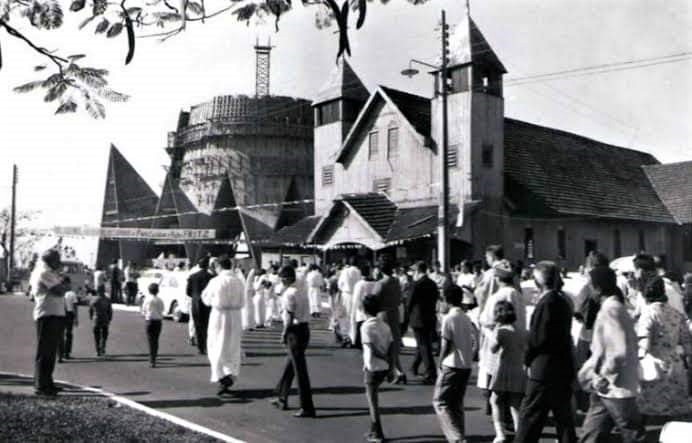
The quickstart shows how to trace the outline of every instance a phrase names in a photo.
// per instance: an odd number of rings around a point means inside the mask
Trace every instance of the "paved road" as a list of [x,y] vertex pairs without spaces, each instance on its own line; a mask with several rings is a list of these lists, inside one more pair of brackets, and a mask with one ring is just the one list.
[[[295,419],[290,413],[277,411],[268,403],[285,357],[277,329],[246,333],[242,343],[248,355],[241,369],[240,383],[235,386],[236,397],[222,400],[215,396],[216,385],[209,382],[209,368],[206,360],[187,344],[187,325],[165,321],[162,333],[160,367],[149,369],[143,320],[134,312],[115,312],[107,349],[109,356],[106,360],[96,358],[86,312],[82,307],[82,323],[75,331],[74,360],[58,365],[55,378],[101,388],[249,442],[359,442],[368,428],[368,413],[362,384],[361,357],[358,351],[337,349],[334,345],[324,320],[314,322],[308,361],[318,419]],[[431,403],[432,387],[409,382],[408,386],[386,385],[383,390],[381,401],[385,434],[394,442],[444,442]],[[0,361],[0,370],[31,374],[35,336],[31,314],[32,304],[23,296],[0,296]],[[479,391],[472,386],[466,396],[468,442],[489,442],[494,439],[490,420],[481,409],[482,401]],[[547,429],[544,441],[554,441],[554,429]],[[406,368],[410,365],[412,354],[408,351],[403,360]],[[289,402],[292,407],[297,407],[297,399],[294,395]]]

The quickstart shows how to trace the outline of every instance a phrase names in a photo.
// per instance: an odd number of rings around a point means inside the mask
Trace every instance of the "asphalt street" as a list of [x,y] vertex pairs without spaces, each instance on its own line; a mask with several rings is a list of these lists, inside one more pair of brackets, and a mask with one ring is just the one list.
[[[216,384],[210,383],[208,361],[187,343],[187,325],[165,320],[161,337],[159,367],[149,368],[144,322],[138,313],[116,311],[111,325],[106,358],[96,358],[87,310],[81,306],[80,325],[75,330],[74,359],[57,366],[55,378],[106,390],[248,442],[360,442],[369,429],[367,405],[362,382],[362,360],[359,351],[341,349],[336,346],[324,320],[313,321],[308,363],[318,419],[296,419],[288,412],[279,411],[268,404],[285,359],[285,352],[279,341],[280,327],[244,333],[243,344],[247,357],[243,362],[239,383],[234,386],[235,397],[220,400],[216,395]],[[385,435],[394,442],[445,442],[431,404],[432,388],[410,380],[408,385],[383,385],[380,401]],[[26,297],[18,295],[0,297],[0,371],[32,374],[35,333],[31,314],[32,304]],[[490,419],[484,412],[483,401],[479,389],[469,386],[465,405],[468,442],[492,442],[494,435]],[[413,351],[407,348],[403,361],[405,369],[410,366]],[[554,442],[554,429],[547,428],[542,441]],[[288,405],[295,410],[298,405],[297,396],[292,396]]]

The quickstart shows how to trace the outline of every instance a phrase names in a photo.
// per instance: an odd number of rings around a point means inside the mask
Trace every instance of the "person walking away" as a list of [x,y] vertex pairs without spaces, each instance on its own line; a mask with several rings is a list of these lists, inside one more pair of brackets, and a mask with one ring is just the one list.
[[[640,357],[654,360],[658,368],[659,375],[654,381],[641,381],[641,392],[637,402],[642,415],[672,418],[688,414],[690,410],[685,362],[692,368],[692,340],[685,317],[668,304],[665,292],[665,283],[661,277],[656,277],[647,283],[642,294],[646,304],[641,310],[641,314],[636,324]],[[685,358],[681,357],[677,350],[679,345],[683,348]]]
[[354,347],[358,349],[362,349],[361,325],[368,318],[363,307],[363,301],[366,297],[375,293],[376,282],[372,275],[369,265],[360,265],[360,271],[363,278],[355,284],[352,300],[353,305],[350,310],[352,314],[351,317],[351,324],[350,328],[351,332],[350,340]]
[[112,303],[122,303],[122,278],[121,271],[118,265],[118,259],[114,259],[109,269],[109,273],[108,277],[110,280],[110,298]]
[[159,339],[162,328],[163,313],[165,308],[162,300],[158,296],[160,286],[156,283],[151,283],[148,287],[148,294],[143,300],[141,308],[141,312],[145,320],[147,338],[149,349],[150,367],[155,368],[159,345]]
[[137,269],[136,263],[129,261],[127,266],[124,270],[125,283],[126,303],[128,305],[134,305],[136,301],[136,297],[138,292],[138,285],[137,280],[140,275]]
[[283,310],[283,329],[280,341],[286,346],[288,356],[281,376],[276,389],[278,398],[272,400],[272,404],[282,410],[288,409],[288,397],[294,376],[298,382],[298,390],[301,408],[294,416],[300,418],[315,417],[316,415],[312,397],[312,393],[305,354],[309,342],[310,334],[309,323],[310,319],[309,302],[306,292],[297,290],[295,270],[290,266],[284,266],[279,273],[284,289],[282,294]]
[[413,329],[417,345],[415,358],[411,370],[414,375],[418,375],[419,364],[424,363],[425,369],[422,380],[423,384],[435,384],[436,370],[432,349],[433,335],[436,324],[436,309],[438,293],[437,285],[427,276],[427,266],[425,262],[420,261],[413,265],[414,279],[414,285],[407,311],[409,316],[406,323]]
[[253,283],[254,293],[253,299],[256,327],[259,329],[272,326],[267,320],[267,301],[270,296],[269,292],[271,291],[271,283],[265,270],[263,269],[259,269]]
[[521,405],[519,425],[514,443],[538,443],[549,412],[552,412],[556,426],[559,443],[576,443],[575,422],[571,402],[576,373],[573,344],[571,334],[571,325],[573,312],[569,302],[561,293],[561,280],[558,266],[553,261],[540,261],[534,269],[534,278],[541,294],[531,319],[524,362],[528,370],[528,379],[526,392]]
[[73,328],[78,326],[78,306],[79,300],[77,295],[72,289],[70,277],[66,276],[63,280],[64,285],[67,290],[65,293],[65,310],[64,331],[59,342],[58,355],[58,363],[71,358],[72,347],[73,343]]
[[203,257],[198,262],[199,270],[191,274],[187,279],[186,294],[191,300],[191,314],[194,324],[197,347],[200,355],[206,355],[207,349],[207,331],[209,322],[210,308],[204,304],[201,297],[202,293],[214,275],[209,270],[209,257]]
[[306,277],[306,285],[308,289],[308,293],[310,304],[310,310],[312,318],[319,318],[321,313],[321,294],[325,283],[324,278],[319,268],[316,264],[311,264]]
[[99,288],[103,288],[105,293],[105,287],[107,280],[107,273],[103,270],[101,266],[97,266],[93,274],[94,293],[98,293]]
[[473,357],[477,347],[477,340],[474,327],[470,319],[461,309],[463,293],[459,287],[453,286],[445,291],[444,299],[449,308],[442,320],[441,336],[442,336],[439,368],[439,372],[435,384],[433,399],[433,406],[447,441],[460,443],[465,441],[464,437],[465,433],[464,398],[472,367]]
[[586,391],[590,392],[590,404],[582,428],[581,443],[598,443],[609,439],[613,427],[617,427],[624,443],[638,443],[646,441],[646,434],[636,400],[639,389],[637,339],[633,322],[626,309],[623,295],[618,287],[615,272],[607,267],[595,267],[590,272],[590,285],[594,295],[600,297],[600,308],[593,326],[591,337],[591,355],[579,372],[579,379]]
[[[492,374],[489,388],[491,392],[490,401],[492,412],[492,419],[496,434],[494,443],[502,443],[506,441],[505,416],[505,409],[509,408],[515,430],[519,428],[519,410],[526,387],[526,376],[523,366],[523,358],[526,346],[526,330],[519,325],[515,326],[518,322],[514,306],[510,301],[500,300],[494,304],[494,317],[495,327],[492,333],[488,338],[491,352],[497,354],[497,363]],[[496,294],[501,293],[501,288]]]
[[92,321],[93,327],[93,331],[97,356],[105,356],[106,352],[106,344],[109,332],[109,326],[112,320],[113,313],[111,300],[106,297],[104,288],[103,287],[97,291],[97,295],[90,301],[89,310],[89,316]]
[[516,319],[514,326],[518,331],[526,332],[526,311],[521,294],[513,287],[515,274],[509,262],[505,259],[494,262],[491,271],[495,278],[494,286],[498,289],[494,293],[489,295],[479,317],[480,331],[480,342],[477,385],[489,400],[491,393],[492,375],[497,369],[498,355],[492,351],[492,338],[495,334],[496,323],[495,318],[495,305],[502,300],[512,304]]
[[281,321],[280,297],[283,290],[283,286],[280,278],[278,274],[280,269],[275,265],[273,265],[269,277],[272,287],[271,295],[267,303],[268,306],[267,311],[267,315],[270,328],[271,327],[271,323]]
[[388,324],[377,316],[381,309],[380,298],[372,295],[366,295],[362,301],[363,310],[367,319],[359,325],[363,348],[363,362],[364,380],[370,416],[370,431],[366,437],[366,442],[379,443],[385,440],[380,418],[378,395],[379,386],[387,379],[393,380],[395,369],[393,363],[395,341]]
[[223,257],[218,262],[221,270],[218,275],[209,281],[201,296],[202,302],[211,308],[207,334],[207,352],[211,368],[211,382],[216,382],[220,384],[219,396],[230,393],[230,389],[236,382],[240,372],[241,358],[242,320],[241,310],[244,304],[245,292],[244,284],[232,267],[231,258]]
[[242,320],[243,330],[252,331],[256,328],[254,304],[253,299],[255,294],[254,283],[256,273],[256,269],[252,267],[245,278],[245,294],[244,306],[241,312],[242,314]]
[[377,284],[375,288],[375,293],[379,299],[381,311],[380,314],[389,327],[394,341],[392,359],[393,369],[396,375],[393,381],[396,384],[407,384],[407,378],[402,368],[400,360],[401,344],[402,340],[401,325],[400,308],[402,301],[402,292],[401,287],[397,278],[393,276],[394,269],[389,261],[384,261],[379,265],[378,270],[379,274]]
[[58,348],[65,318],[65,304],[64,295],[67,288],[63,281],[63,277],[58,273],[61,263],[59,251],[51,248],[42,254],[30,276],[31,293],[34,300],[33,318],[35,323],[37,340],[34,367],[34,387],[36,395],[55,396],[60,390],[53,381],[53,376]]
[[353,290],[355,285],[362,277],[360,270],[355,265],[356,261],[355,257],[350,257],[348,264],[341,272],[339,277],[338,284],[341,299],[340,306],[344,312],[339,317],[339,325],[340,333],[345,341],[345,346],[349,348],[352,343],[349,338],[351,335],[351,323]]

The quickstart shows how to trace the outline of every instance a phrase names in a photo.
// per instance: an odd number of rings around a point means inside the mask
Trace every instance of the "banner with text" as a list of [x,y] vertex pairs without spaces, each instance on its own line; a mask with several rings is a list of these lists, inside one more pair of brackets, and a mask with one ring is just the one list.
[[88,236],[112,239],[158,240],[174,240],[181,241],[215,239],[216,235],[215,229],[166,229],[144,228],[128,228],[106,227],[102,228],[94,227],[54,227],[53,234],[60,236]]

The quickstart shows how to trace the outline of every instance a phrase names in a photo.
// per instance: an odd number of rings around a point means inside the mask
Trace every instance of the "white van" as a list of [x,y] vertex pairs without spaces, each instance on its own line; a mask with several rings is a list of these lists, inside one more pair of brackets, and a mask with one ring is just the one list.
[[190,300],[186,293],[186,289],[188,273],[186,272],[162,270],[160,269],[149,269],[140,272],[140,276],[137,281],[140,301],[148,291],[149,284],[154,283],[159,283],[159,296],[164,303],[164,316],[170,317],[177,322],[182,322],[189,319],[190,311]]

